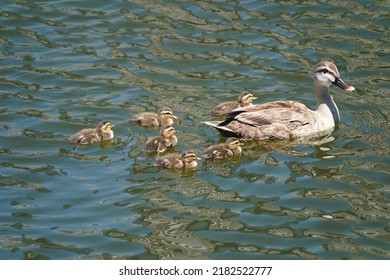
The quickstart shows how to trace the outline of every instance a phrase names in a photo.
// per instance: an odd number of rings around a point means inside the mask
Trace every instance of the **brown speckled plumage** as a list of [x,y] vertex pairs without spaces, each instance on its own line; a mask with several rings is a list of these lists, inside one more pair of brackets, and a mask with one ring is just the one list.
[[208,159],[217,159],[241,155],[242,151],[242,147],[241,149],[242,144],[238,139],[234,138],[228,138],[225,143],[222,143],[211,146],[206,149],[202,155],[203,158]]
[[173,124],[173,119],[174,119],[178,118],[173,114],[173,111],[169,108],[162,108],[164,109],[160,110],[158,114],[157,113],[149,112],[141,112],[129,118],[130,122],[137,123],[142,126],[149,127],[158,127],[164,125],[169,125]]
[[167,148],[178,145],[177,144],[178,140],[176,136],[176,131],[173,126],[168,125],[166,125],[161,128],[159,136],[155,136],[150,138],[146,141],[145,150],[147,152],[157,152],[158,154],[167,150]]
[[155,163],[159,166],[164,168],[173,169],[186,169],[195,168],[197,165],[197,158],[196,154],[192,151],[187,151],[181,154],[177,153],[171,153],[156,159]]
[[225,115],[230,113],[235,109],[241,107],[252,105],[252,101],[258,97],[254,97],[252,93],[244,91],[239,96],[237,101],[232,101],[224,102],[218,105],[212,109],[212,114],[215,115]]
[[101,121],[97,124],[96,128],[89,128],[83,129],[75,134],[69,137],[69,141],[76,144],[81,145],[92,144],[113,139],[114,135],[112,128],[115,126],[110,123],[111,122],[105,121]]

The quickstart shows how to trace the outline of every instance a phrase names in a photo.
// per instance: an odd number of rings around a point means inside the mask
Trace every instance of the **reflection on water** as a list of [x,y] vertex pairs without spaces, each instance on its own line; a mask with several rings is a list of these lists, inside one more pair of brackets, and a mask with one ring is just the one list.
[[[0,259],[390,259],[390,218],[388,89],[389,4],[382,1],[351,1],[340,3],[325,0],[315,5],[301,1],[188,2],[184,1],[116,1],[36,2],[25,1],[4,1],[0,15],[0,156],[1,226]],[[139,127],[127,121],[131,115],[147,110],[155,112],[162,107],[171,107],[179,118],[175,126],[179,133],[179,144],[169,152],[191,149],[200,152],[208,146],[226,140],[201,122],[211,119],[210,109],[221,102],[234,100],[242,90],[253,92],[259,102],[290,99],[300,101],[311,107],[315,106],[310,74],[312,65],[322,59],[334,60],[344,78],[358,89],[348,94],[332,87],[333,95],[340,110],[342,123],[336,130],[320,137],[292,142],[246,142],[242,157],[231,159],[199,162],[197,170],[165,170],[153,165],[154,157],[142,151],[146,138],[158,134],[158,130]],[[66,139],[84,127],[92,127],[102,118],[116,124],[114,142],[75,148]]]

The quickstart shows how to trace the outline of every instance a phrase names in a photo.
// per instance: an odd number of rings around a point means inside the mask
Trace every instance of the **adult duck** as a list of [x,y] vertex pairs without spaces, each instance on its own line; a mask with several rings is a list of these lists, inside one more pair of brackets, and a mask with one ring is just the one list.
[[322,61],[315,65],[314,70],[314,89],[317,99],[317,107],[314,111],[308,108],[303,104],[295,101],[277,101],[244,107],[233,110],[229,117],[223,121],[207,121],[206,124],[211,126],[218,130],[224,136],[258,140],[281,139],[293,139],[323,133],[332,130],[340,121],[339,111],[329,91],[330,84],[332,84],[346,91],[352,91],[356,88],[345,83],[340,77],[339,71],[334,63],[327,61]]

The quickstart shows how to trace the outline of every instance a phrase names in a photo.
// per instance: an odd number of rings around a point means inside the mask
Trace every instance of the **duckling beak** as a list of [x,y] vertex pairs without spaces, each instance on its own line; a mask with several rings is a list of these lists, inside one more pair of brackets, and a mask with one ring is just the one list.
[[355,90],[355,88],[354,87],[347,84],[340,78],[336,77],[334,82],[333,83],[333,84],[342,89],[346,91],[351,92]]
[[253,100],[258,99],[258,97],[253,96],[252,98]]
[[174,119],[178,119],[178,117],[174,115],[172,115],[173,120]]

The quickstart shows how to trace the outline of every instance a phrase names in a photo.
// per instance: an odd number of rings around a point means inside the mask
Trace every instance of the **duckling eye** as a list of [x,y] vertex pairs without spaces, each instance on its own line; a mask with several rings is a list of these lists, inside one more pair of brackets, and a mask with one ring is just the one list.
[[323,73],[325,74],[329,72],[327,69],[323,69],[322,72]]

